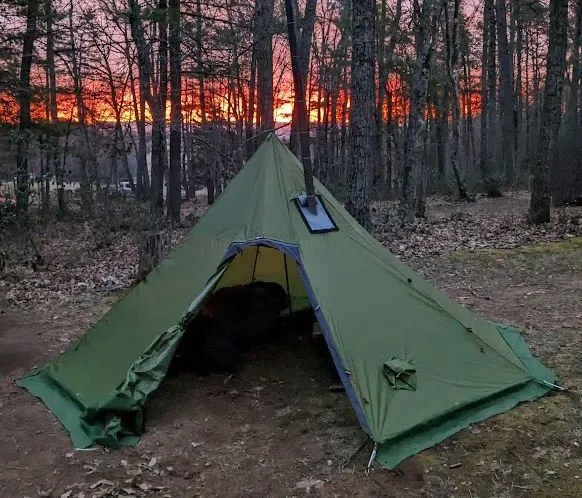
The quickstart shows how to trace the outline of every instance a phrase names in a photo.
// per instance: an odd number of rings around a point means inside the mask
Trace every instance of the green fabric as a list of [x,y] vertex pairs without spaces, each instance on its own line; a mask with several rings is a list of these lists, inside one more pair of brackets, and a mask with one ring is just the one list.
[[390,440],[385,441],[379,446],[376,459],[381,465],[391,469],[395,468],[405,459],[442,441],[453,434],[487,418],[507,411],[520,403],[533,400],[548,393],[552,388],[543,382],[555,383],[556,379],[553,373],[532,356],[518,331],[512,328],[501,325],[495,325],[501,336],[513,349],[519,358],[532,374],[533,378],[520,385],[509,388],[493,395],[461,407],[453,407],[450,413],[446,413],[439,417],[428,421]]
[[[71,390],[63,387],[67,384],[58,383],[51,374],[50,363],[38,372],[17,381],[17,385],[25,388],[38,397],[50,408],[70,434],[74,447],[85,448],[97,443],[116,448],[123,446],[131,446],[137,443],[143,428],[143,417],[142,410],[148,395],[156,389],[162,381],[168,368],[183,331],[180,324],[171,327],[161,334],[140,354],[134,356],[135,360],[125,372],[125,378],[111,391],[100,405],[84,405],[78,401],[82,396],[71,394]],[[226,270],[226,266],[215,273],[202,291],[187,309],[184,318],[195,311],[207,295],[211,293]],[[95,367],[88,371],[97,376],[100,370]],[[85,371],[77,371],[81,376]],[[91,361],[97,360],[88,355]],[[91,379],[87,377],[86,382],[90,383]]]
[[388,380],[391,387],[395,389],[399,389],[416,390],[416,369],[411,362],[404,359],[396,358],[392,358],[385,362],[383,368],[384,375]]
[[263,237],[298,246],[301,256],[301,271],[306,275],[344,370],[349,371],[350,401],[363,415],[363,424],[373,440],[380,445],[377,460],[389,467],[470,424],[546,393],[550,388],[539,381],[557,382],[554,375],[529,355],[518,333],[479,318],[435,288],[387,251],[347,213],[341,204],[316,180],[315,185],[339,231],[311,235],[292,199],[304,190],[303,172],[297,158],[272,134],[262,145],[184,241],[149,276],[95,324],[74,347],[18,383],[43,400],[65,426],[78,447],[97,442],[113,446],[134,443],[141,432],[141,414],[148,395],[161,383],[182,331],[180,319],[193,312],[222,276],[216,269],[230,244]]

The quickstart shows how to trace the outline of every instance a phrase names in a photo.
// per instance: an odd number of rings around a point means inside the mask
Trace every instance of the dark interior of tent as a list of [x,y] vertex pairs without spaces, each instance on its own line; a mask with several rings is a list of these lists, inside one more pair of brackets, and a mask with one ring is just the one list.
[[252,245],[241,250],[231,258],[225,271],[213,290],[191,314],[185,317],[183,324],[184,332],[169,369],[168,377],[189,373],[198,376],[213,374],[235,375],[250,362],[267,354],[282,358],[290,348],[302,348],[302,355],[311,355],[317,362],[330,384],[330,389],[342,390],[339,378],[325,339],[317,322],[296,259],[275,248],[264,245]]

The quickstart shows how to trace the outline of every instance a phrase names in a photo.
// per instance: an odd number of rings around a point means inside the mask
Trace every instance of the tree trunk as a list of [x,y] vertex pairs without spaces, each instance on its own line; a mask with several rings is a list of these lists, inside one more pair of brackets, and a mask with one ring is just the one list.
[[556,152],[551,169],[551,194],[553,206],[562,206],[569,203],[579,203],[582,198],[582,166],[580,160],[580,137],[582,130],[580,119],[580,87],[582,72],[581,58],[582,30],[582,0],[575,0],[575,23],[572,30],[573,42],[571,50],[571,79],[565,107],[564,121],[561,127]]
[[59,160],[59,142],[57,104],[57,97],[54,44],[54,32],[53,28],[54,16],[54,12],[52,0],[45,0],[46,30],[46,62],[48,78],[49,121],[51,124],[51,129],[49,143],[50,151],[49,149],[50,164],[48,170],[51,164],[55,174],[55,178],[57,186],[57,197],[58,209],[61,214],[65,212],[66,208],[64,185],[64,171]]
[[256,89],[256,47],[253,45],[251,57],[250,79],[249,88],[249,99],[247,123],[246,134],[246,156],[247,160],[251,157],[255,150],[255,143],[256,141],[254,137],[255,129],[255,111]]
[[447,64],[452,107],[452,134],[450,144],[450,159],[451,165],[456,181],[460,199],[466,201],[472,200],[468,194],[465,182],[461,175],[458,158],[460,137],[460,118],[459,97],[458,93],[460,69],[459,42],[460,6],[460,0],[454,0],[453,18],[450,19],[448,2],[444,5],[447,54]]
[[506,0],[496,0],[498,55],[499,64],[500,104],[499,108],[501,129],[500,151],[501,165],[505,174],[505,182],[507,186],[513,186],[515,180],[514,121],[512,57],[508,40]]
[[256,53],[258,88],[258,103],[261,127],[261,136],[259,141],[263,141],[268,132],[274,130],[274,111],[273,88],[273,56],[272,39],[274,0],[256,0],[255,34],[256,44]]
[[[386,29],[386,24],[388,23],[387,10],[387,0],[382,0],[380,19],[378,23],[379,29],[377,47],[378,69],[378,98],[376,102],[375,118],[376,122],[375,167],[380,174],[384,175],[386,182],[387,193],[391,195],[391,177],[386,172],[390,159],[388,156],[388,139],[387,126],[384,122],[384,104],[386,103],[387,93],[388,78],[393,65],[393,56],[396,45],[397,38],[397,32],[393,29],[391,34],[389,43],[385,47]],[[402,0],[396,0],[395,14],[390,23],[394,26],[398,26],[402,15]]]
[[485,69],[482,76],[482,99],[480,164],[481,174],[484,190],[488,197],[500,197],[502,194],[500,189],[495,166],[495,155],[491,153],[492,145],[495,141],[497,99],[496,98],[497,86],[496,63],[496,37],[494,0],[484,0],[483,45],[483,65]]
[[351,82],[350,145],[350,161],[348,173],[348,190],[345,207],[365,229],[371,229],[371,224],[369,206],[369,176],[373,165],[374,131],[374,95],[375,91],[374,70],[375,65],[374,56],[374,20],[375,0],[361,0],[352,3],[352,42]]
[[474,165],[476,152],[474,127],[473,120],[473,113],[472,96],[473,92],[471,83],[472,81],[467,54],[469,50],[469,46],[465,45],[463,57],[463,63],[465,94],[467,114],[466,117],[466,162],[472,170]]
[[568,0],[550,0],[550,18],[548,58],[542,116],[542,121],[539,132],[536,161],[533,172],[532,190],[529,211],[529,222],[536,224],[550,222],[550,207],[551,203],[550,184],[550,167],[561,120],[561,108],[564,74],[566,66],[566,62],[568,15]]
[[100,186],[97,170],[97,158],[89,132],[86,119],[87,111],[84,98],[82,67],[81,59],[83,56],[83,51],[76,46],[75,38],[74,5],[72,0],[70,0],[69,7],[69,21],[70,53],[71,61],[70,68],[73,85],[73,91],[77,112],[77,117],[78,125],[81,130],[85,144],[88,161],[82,161],[81,166],[81,175],[80,188],[83,207],[89,216],[94,216],[94,211],[92,189],[94,183]]
[[[136,45],[140,87],[140,97],[144,96],[145,101],[140,112],[140,118],[145,120],[145,103],[146,101],[152,115],[151,179],[151,189],[150,204],[151,210],[158,213],[163,205],[163,172],[165,167],[164,152],[165,100],[162,108],[162,77],[160,77],[160,87],[155,99],[152,92],[151,83],[153,74],[151,57],[151,51],[146,41],[141,16],[141,12],[137,0],[128,0],[129,20],[132,37]],[[162,45],[163,36],[160,36],[160,69],[165,68],[164,59],[168,54],[163,54]],[[160,9],[165,14],[165,5],[164,0],[160,0]],[[165,81],[167,82],[167,75]]]
[[[313,32],[316,18],[316,12],[317,0],[306,0],[305,12],[301,20],[301,31],[297,34],[298,44],[297,50],[298,54],[298,68],[303,88],[307,89],[307,81]],[[290,149],[295,152],[300,144],[297,134],[298,118],[294,102],[292,113],[290,140]],[[293,11],[296,15],[298,9],[297,6],[297,0],[291,0]]]
[[[518,155],[517,153],[519,146],[519,139],[522,134],[523,122],[524,97],[523,93],[523,40],[524,24],[522,16],[518,13],[519,5],[518,1],[514,0],[512,10],[512,16],[515,20],[516,37],[515,50],[516,78],[515,78],[513,94],[515,107],[514,112],[514,148],[516,160]],[[516,169],[519,166],[516,161]]]
[[[168,24],[167,20],[168,12],[167,0],[159,0],[157,9],[159,38],[158,53],[158,85],[155,103],[157,110],[154,114],[152,126],[152,194],[150,201],[150,209],[154,216],[158,216],[162,214],[164,206],[164,188],[167,165],[166,130],[166,112],[168,81]],[[154,161],[154,150],[157,157]]]
[[309,121],[307,115],[305,100],[305,92],[300,65],[300,56],[297,38],[295,16],[294,8],[292,0],[285,0],[285,7],[287,20],[294,86],[295,92],[294,106],[297,119],[297,132],[299,136],[301,155],[301,160],[304,172],[305,188],[308,206],[311,210],[315,211],[315,203],[312,165],[309,141]]
[[120,152],[121,156],[122,164],[124,173],[128,179],[129,182],[132,189],[135,188],[135,183],[129,167],[129,163],[127,151],[123,129],[121,119],[121,111],[116,114],[116,121],[115,128],[116,140],[119,148],[118,152]]
[[578,112],[580,86],[582,75],[581,47],[582,39],[582,0],[577,0],[576,5],[576,14],[574,40],[574,46],[572,52],[572,77],[566,110],[566,120],[569,127],[577,127],[578,123]]
[[[388,83],[388,73],[389,71],[387,57],[386,36],[388,18],[387,17],[387,0],[380,0],[379,15],[376,21],[377,30],[376,28],[377,37],[375,45],[375,56],[377,63],[378,83],[375,113],[375,145],[372,150],[374,154],[372,187],[375,187],[374,180],[383,169],[386,145],[386,136],[384,122],[384,106],[387,92],[386,87]],[[401,0],[397,4],[398,8],[401,4]]]
[[137,279],[138,282],[145,280],[147,276],[163,259],[167,253],[172,240],[167,233],[163,231],[150,231],[145,233],[141,242],[139,254],[139,261]]
[[179,223],[180,219],[181,187],[181,133],[182,129],[181,108],[181,54],[180,45],[181,41],[180,30],[180,0],[169,0],[169,45],[170,67],[171,103],[170,144],[170,152],[168,202],[168,213],[173,223]]
[[416,57],[412,77],[412,83],[410,99],[410,112],[406,137],[403,188],[403,202],[401,208],[403,221],[410,222],[414,220],[419,202],[418,196],[419,186],[423,180],[421,171],[424,152],[426,128],[426,123],[424,113],[427,100],[427,87],[432,55],[438,26],[438,19],[442,10],[443,2],[438,0],[424,0],[421,8],[418,0],[414,0],[414,18],[416,22]]
[[348,139],[348,105],[347,107],[348,99],[347,70],[344,68],[342,82],[342,101],[341,118],[340,141],[340,168],[342,173],[340,176],[342,180],[345,180],[344,174],[348,159],[347,152],[349,146]]
[[129,40],[126,32],[124,32],[124,40],[125,44],[124,51],[125,57],[128,64],[128,68],[133,108],[138,136],[138,143],[136,149],[136,197],[141,200],[147,199],[149,192],[149,178],[147,160],[146,129],[145,126],[145,107],[146,101],[145,93],[141,88],[141,77],[140,80],[140,91],[138,96],[133,68],[135,62],[130,53],[130,49]]
[[28,0],[26,7],[26,30],[24,35],[19,80],[18,96],[19,108],[19,120],[16,161],[17,165],[17,211],[19,215],[26,215],[28,208],[29,187],[28,178],[28,149],[31,124],[31,93],[30,76],[33,57],[34,43],[37,36],[37,19],[39,8],[38,0]]

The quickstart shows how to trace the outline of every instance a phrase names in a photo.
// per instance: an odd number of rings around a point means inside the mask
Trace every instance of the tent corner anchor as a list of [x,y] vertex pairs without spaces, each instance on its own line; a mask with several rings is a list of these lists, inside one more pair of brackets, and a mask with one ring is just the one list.
[[369,459],[367,467],[365,473],[366,476],[369,476],[370,471],[374,460],[376,456],[378,445],[379,444],[375,443]]

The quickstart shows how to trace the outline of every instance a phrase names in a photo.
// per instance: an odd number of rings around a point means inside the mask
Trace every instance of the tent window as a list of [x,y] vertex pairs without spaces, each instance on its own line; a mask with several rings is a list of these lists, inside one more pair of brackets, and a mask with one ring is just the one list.
[[390,385],[393,389],[416,390],[416,369],[410,361],[394,357],[383,364],[383,373]]
[[322,198],[318,195],[315,196],[316,200],[316,208],[315,213],[310,211],[307,205],[307,198],[305,194],[302,194],[294,199],[303,220],[311,233],[320,234],[338,230],[337,226],[329,214],[325,206]]

